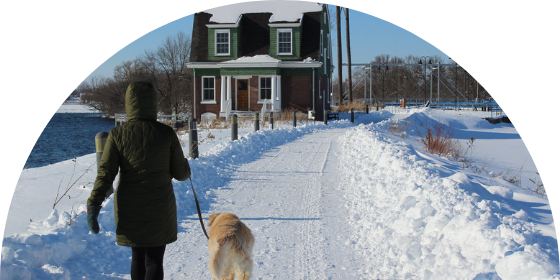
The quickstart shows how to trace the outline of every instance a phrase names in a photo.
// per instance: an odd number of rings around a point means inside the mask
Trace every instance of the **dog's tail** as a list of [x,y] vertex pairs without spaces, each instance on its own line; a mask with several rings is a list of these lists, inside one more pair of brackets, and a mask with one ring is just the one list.
[[[232,247],[247,258],[251,259],[252,255],[252,252],[255,240],[250,229],[240,222],[238,223],[242,224],[238,226],[237,234],[233,236],[228,236],[227,241],[232,241]],[[243,237],[240,240],[239,237]]]

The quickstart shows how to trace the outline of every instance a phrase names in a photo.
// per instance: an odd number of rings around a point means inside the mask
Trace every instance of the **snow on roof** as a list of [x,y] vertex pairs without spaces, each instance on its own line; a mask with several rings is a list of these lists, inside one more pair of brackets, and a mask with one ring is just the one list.
[[276,22],[296,22],[301,19],[303,13],[322,11],[322,4],[314,2],[298,1],[256,1],[252,2],[246,2],[229,5],[203,11],[213,15],[210,20],[210,22],[219,23],[236,23],[242,14],[253,13],[272,13],[270,20],[271,23]]
[[[238,58],[238,59],[221,62],[221,64],[230,64],[249,63],[280,63],[283,61],[267,55],[256,55],[254,56],[246,56]],[[315,60],[309,57],[300,62],[302,63],[312,63],[316,62]]]
[[255,55],[257,56],[247,57],[242,57],[235,60],[233,60],[222,62],[225,63],[240,63],[238,62],[245,63],[264,62],[279,62],[280,60],[274,58],[268,55]]

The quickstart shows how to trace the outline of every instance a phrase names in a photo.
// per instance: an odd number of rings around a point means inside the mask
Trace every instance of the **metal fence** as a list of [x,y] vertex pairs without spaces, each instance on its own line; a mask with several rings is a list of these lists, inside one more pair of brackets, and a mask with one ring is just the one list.
[[424,103],[416,102],[407,102],[405,108],[402,108],[400,102],[386,102],[382,109],[396,114],[404,114],[408,113],[408,110],[414,108],[422,108],[428,106],[433,109],[447,110],[466,111],[481,111],[488,112],[488,118],[497,118],[506,117],[507,115],[502,109],[496,102],[447,102],[431,103],[428,105]]
[[[190,115],[186,114],[177,114],[175,115],[158,115],[157,120],[162,123],[175,125],[178,124],[182,125],[187,123],[189,119]],[[115,126],[119,126],[127,122],[127,117],[125,113],[118,113],[114,115],[115,122]]]

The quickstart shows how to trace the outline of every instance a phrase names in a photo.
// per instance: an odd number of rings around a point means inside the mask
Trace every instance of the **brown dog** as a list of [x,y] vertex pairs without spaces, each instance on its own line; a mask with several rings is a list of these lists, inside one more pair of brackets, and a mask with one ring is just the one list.
[[209,216],[209,240],[208,247],[210,255],[209,262],[209,268],[214,280],[223,279],[233,280],[235,275],[237,280],[248,280],[251,276],[253,263],[252,256],[252,250],[254,243],[254,237],[249,229],[235,214],[229,213],[215,213]]

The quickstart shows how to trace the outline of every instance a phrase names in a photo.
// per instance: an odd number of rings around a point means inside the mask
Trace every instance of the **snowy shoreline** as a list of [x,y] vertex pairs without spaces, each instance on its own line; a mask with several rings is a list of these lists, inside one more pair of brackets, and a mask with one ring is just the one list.
[[[347,131],[340,141],[341,168],[335,169],[346,180],[338,187],[349,190],[344,197],[347,214],[351,217],[353,234],[347,238],[354,241],[344,247],[363,255],[371,266],[355,272],[357,277],[398,278],[464,278],[491,279],[496,276],[505,279],[527,278],[529,272],[541,279],[559,279],[558,248],[555,230],[548,200],[526,189],[537,170],[523,142],[511,124],[490,124],[482,119],[481,113],[431,110],[415,110],[402,114],[394,114],[384,111],[359,116],[355,124],[351,124],[344,113],[341,121],[332,122],[328,125],[299,123],[297,129],[286,125],[274,130],[264,128],[255,134],[251,128],[240,128],[240,140],[231,143],[229,130],[201,130],[200,159],[189,159],[193,173],[193,178],[205,217],[214,209],[253,205],[247,197],[231,202],[227,198],[232,189],[257,178],[240,178],[238,184],[232,177],[247,174],[238,170],[243,166],[267,158],[266,154],[296,142],[304,147],[296,153],[306,153],[318,140],[305,142],[306,137],[318,133],[327,133],[335,128]],[[68,226],[73,211],[82,212],[95,176],[95,155],[91,154],[69,161],[23,171],[12,200],[3,242],[0,279],[69,278],[85,277],[91,279],[128,279],[129,251],[114,244],[114,224],[112,212],[112,198],[106,200],[100,219],[103,235],[88,235],[84,214],[79,216]],[[405,138],[389,133],[389,127],[397,121],[403,123],[405,119],[419,123],[426,119],[453,127],[456,137],[463,145],[471,136],[476,137],[471,159],[485,168],[485,172],[475,172],[454,161],[427,154],[416,139],[418,126],[407,127]],[[181,278],[205,278],[207,255],[182,256],[181,252],[204,252],[204,246],[187,240],[175,242],[167,258],[166,273]],[[285,272],[280,269],[290,253],[280,246],[275,254],[267,254],[262,246],[275,246],[275,243],[259,244],[254,252],[258,279],[282,279]],[[183,234],[199,238],[192,198],[185,183],[174,182]],[[272,241],[283,237],[266,228],[275,226],[290,227],[296,225],[298,221],[257,219],[251,220],[256,236]],[[62,200],[55,211],[50,212],[58,185],[71,186],[71,199]],[[510,169],[514,174],[519,168],[521,187],[501,179],[497,174]],[[97,254],[111,254],[111,258],[92,266],[86,260]],[[272,192],[269,198],[260,197],[257,203],[273,205],[280,203]],[[178,270],[176,261],[188,257],[193,258],[184,271]],[[70,177],[85,174],[74,187]],[[327,179],[337,180],[334,174],[325,173]],[[272,176],[270,185],[280,184]],[[300,199],[294,196],[283,199],[290,201]],[[265,215],[251,212],[251,216]],[[330,273],[316,268],[323,274]]]
[[87,105],[83,104],[63,104],[57,109],[56,113],[100,113],[96,109],[92,108]]

